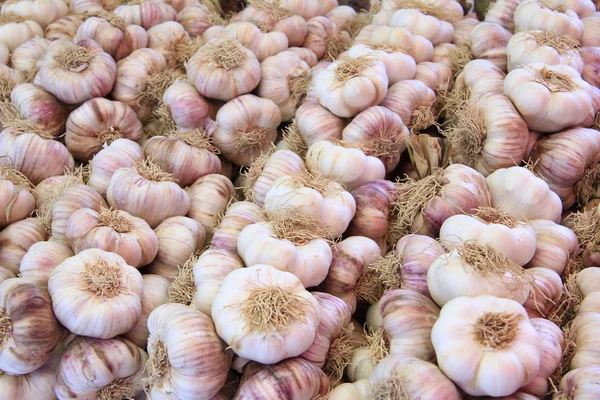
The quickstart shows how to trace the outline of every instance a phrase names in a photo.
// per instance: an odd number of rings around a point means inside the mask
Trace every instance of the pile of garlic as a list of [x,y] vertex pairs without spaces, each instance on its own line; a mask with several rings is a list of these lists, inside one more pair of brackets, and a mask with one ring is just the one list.
[[599,13],[591,0],[499,0],[480,23],[469,10],[473,5],[453,0],[371,0],[369,10],[356,10],[340,0],[251,0],[233,15],[225,12],[217,0],[7,0],[0,9],[0,393],[8,399],[38,400],[69,399],[273,400],[472,399],[585,399],[600,396],[600,347],[593,336],[600,324],[600,187],[600,68]]

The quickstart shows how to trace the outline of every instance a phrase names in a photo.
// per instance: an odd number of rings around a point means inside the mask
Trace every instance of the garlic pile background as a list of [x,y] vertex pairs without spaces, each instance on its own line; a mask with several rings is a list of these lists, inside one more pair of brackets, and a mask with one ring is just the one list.
[[368,10],[356,10],[335,0],[252,0],[232,13],[219,2],[188,0],[8,0],[0,7],[0,398],[29,400],[64,399],[241,400],[533,399],[582,400],[600,398],[600,130],[600,6],[589,0],[497,0],[476,19],[470,4],[449,0],[372,0]]

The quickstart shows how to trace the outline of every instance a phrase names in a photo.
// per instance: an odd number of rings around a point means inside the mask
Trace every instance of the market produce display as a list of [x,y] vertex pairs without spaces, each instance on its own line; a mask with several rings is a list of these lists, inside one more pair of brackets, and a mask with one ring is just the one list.
[[209,0],[6,0],[0,10],[0,400],[535,400],[600,400],[600,22],[600,3],[590,0],[499,0],[495,3],[448,0],[248,0],[241,2]]

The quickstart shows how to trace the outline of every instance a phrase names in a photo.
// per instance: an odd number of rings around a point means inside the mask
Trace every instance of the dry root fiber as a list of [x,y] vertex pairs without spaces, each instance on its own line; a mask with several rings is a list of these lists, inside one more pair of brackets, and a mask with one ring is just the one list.
[[571,400],[574,399],[563,392],[558,392],[557,389],[563,376],[570,371],[570,363],[575,354],[576,347],[575,338],[575,332],[568,327],[563,329],[563,335],[564,339],[562,345],[562,356],[558,366],[553,374],[549,379],[552,388],[555,393],[554,400]]
[[360,278],[357,284],[356,293],[357,297],[366,301],[370,304],[375,304],[382,296],[388,290],[400,288],[402,275],[402,264],[399,255],[394,252],[390,252],[386,256],[377,258],[377,259]]
[[109,145],[118,139],[123,138],[123,134],[118,129],[111,126],[106,130],[101,132],[97,135],[97,139],[100,144],[105,144]]
[[579,211],[570,215],[566,219],[565,224],[570,228],[571,228],[578,238],[581,249],[588,250],[600,250],[600,215],[597,214],[596,209],[592,209],[587,211],[581,212]]
[[365,69],[371,67],[377,59],[373,55],[365,54],[354,58],[348,56],[343,58],[335,68],[335,77],[338,82],[343,83],[350,79],[360,76]]
[[[103,10],[89,14],[89,17],[97,17],[103,19],[109,23],[113,26],[123,31],[127,28],[127,23],[121,18],[113,12],[108,12]],[[88,15],[85,16],[88,17]]]
[[373,383],[370,389],[370,399],[375,400],[412,400],[411,395],[406,391],[404,382],[402,378],[398,376],[392,376],[380,379]]
[[286,182],[290,182],[298,187],[305,187],[313,189],[319,192],[324,197],[334,197],[341,193],[345,190],[342,184],[330,179],[318,172],[311,173],[310,171],[306,173],[292,175],[286,178]]
[[178,274],[170,286],[168,292],[168,302],[182,304],[189,306],[193,306],[196,289],[193,271],[194,267],[200,255],[201,254],[197,253],[191,256],[182,266],[178,266]]
[[276,150],[276,147],[273,145],[268,152],[262,154],[254,160],[248,170],[242,174],[246,177],[246,184],[243,188],[243,193],[245,200],[253,202],[254,200],[254,194],[253,187],[259,177],[262,173],[267,162],[271,157]]
[[128,219],[120,214],[116,209],[105,208],[101,208],[98,219],[98,226],[104,226],[109,227],[119,233],[127,233],[132,231],[134,226],[132,222]]
[[43,132],[36,123],[22,118],[17,108],[11,102],[0,102],[0,123],[3,128],[11,128],[15,134],[33,133],[47,140],[53,140],[54,137]]
[[269,25],[262,21],[250,18],[246,21],[253,24],[259,28],[263,33],[269,33],[273,31],[273,28]]
[[[473,162],[482,154],[487,132],[487,127],[484,118],[483,110],[475,101],[468,99],[468,90],[463,90],[458,88],[450,93],[443,101],[447,119],[447,127],[441,132],[448,140],[452,150],[452,154],[457,156],[469,163]],[[467,99],[463,99],[466,95]]]
[[501,350],[509,346],[519,332],[518,325],[522,317],[520,314],[515,314],[496,312],[487,312],[476,321],[473,327],[473,333],[477,342],[489,349],[496,350]]
[[365,149],[365,154],[371,156],[385,159],[387,158],[391,158],[400,153],[400,151],[405,144],[405,140],[400,136],[400,132],[388,132],[383,130],[378,132],[378,136],[370,147]]
[[539,47],[546,46],[550,47],[557,51],[561,55],[576,49],[580,47],[580,42],[566,35],[562,35],[552,32],[536,31],[538,32],[530,32],[529,35],[533,37]]
[[519,225],[519,221],[515,218],[511,216],[507,213],[497,208],[491,207],[479,207],[476,211],[473,216],[480,221],[489,224],[501,224],[506,226],[510,228],[514,228]]
[[119,293],[120,287],[120,283],[119,270],[118,266],[110,265],[107,261],[101,260],[94,264],[86,264],[86,268],[82,275],[83,280],[85,284],[85,289],[90,291],[100,297],[114,297]]
[[377,363],[386,357],[390,354],[390,338],[388,334],[382,326],[377,329],[370,328],[365,332],[366,344],[370,356],[370,360],[374,363]]
[[448,52],[448,56],[453,74],[455,80],[457,76],[461,71],[462,72],[467,63],[468,63],[475,58],[472,52],[470,45],[462,45],[454,48]]
[[577,196],[577,203],[579,206],[583,206],[591,200],[591,199],[600,195],[600,161],[585,169],[583,176],[575,185],[574,190]]
[[424,134],[410,135],[405,141],[410,159],[419,178],[423,179],[428,176],[435,174],[438,169],[447,167],[449,164],[449,156],[450,150],[446,139],[439,138]]
[[135,164],[135,169],[138,174],[144,178],[150,181],[157,182],[174,182],[176,181],[172,174],[165,171],[153,162],[153,159],[149,158],[140,161]]
[[96,396],[96,400],[104,400],[127,399],[134,399],[134,389],[130,377],[126,378],[121,378],[113,380],[110,384],[105,386],[97,392]]
[[11,23],[21,23],[27,20],[26,19],[26,18],[15,13],[11,12],[6,12],[8,13],[2,13],[0,16],[0,26],[5,25]]
[[76,73],[84,71],[89,65],[94,56],[94,53],[88,49],[77,45],[73,45],[63,49],[56,54],[53,58],[53,66],[65,70]]
[[431,103],[433,104],[418,106],[413,112],[411,116],[411,121],[408,127],[411,133],[411,134],[415,134],[428,128],[433,125],[437,125],[436,122],[435,103]]
[[198,37],[191,39],[186,38],[180,41],[174,41],[171,46],[171,51],[174,55],[174,65],[170,66],[173,68],[178,68],[185,69],[188,61],[206,42],[202,36],[198,36]]
[[168,352],[164,345],[160,340],[151,337],[149,340],[148,351],[149,349],[149,357],[144,367],[148,375],[147,377],[142,380],[145,391],[147,395],[152,386],[156,384],[158,385],[164,378],[168,377],[171,367],[168,357]]
[[215,43],[212,43],[204,46],[202,50],[203,59],[210,63],[214,63],[217,67],[230,70],[239,66],[246,60],[247,56],[242,50],[241,45],[233,39],[229,38],[225,38]]
[[294,68],[289,72],[288,77],[288,88],[293,104],[297,107],[301,105],[304,101],[306,97],[311,80],[311,74],[305,70],[301,68]]
[[305,139],[300,132],[298,128],[295,120],[291,120],[293,121],[283,130],[283,140],[289,149],[303,158],[305,157],[308,150],[308,145]]
[[427,0],[397,0],[394,2],[394,9],[415,9],[426,15],[432,16],[440,20],[444,20],[450,22],[456,22],[454,19],[450,18],[448,13],[442,8]]
[[293,210],[286,210],[285,213],[266,213],[264,218],[270,222],[275,234],[279,239],[289,241],[298,246],[303,245],[313,240],[324,240],[331,242],[325,238],[330,236],[329,231],[325,225],[318,219],[314,218],[310,218]]
[[280,0],[267,1],[263,0],[248,0],[247,2],[248,6],[252,6],[268,12],[275,21],[279,21],[285,18],[291,17],[293,14],[289,11],[285,9],[280,6],[281,2]]
[[12,334],[12,325],[10,317],[6,313],[5,309],[0,309],[0,348],[4,348],[5,345],[11,336]]
[[260,149],[268,138],[269,132],[272,130],[269,128],[258,126],[252,126],[245,128],[241,129],[237,129],[237,137],[235,145],[236,149],[243,153],[252,152],[257,149]]
[[352,341],[353,332],[351,326],[348,326],[343,328],[341,332],[330,341],[330,345],[323,370],[333,383],[340,382],[343,376],[345,368],[350,363],[355,346]]
[[347,50],[351,47],[352,42],[351,38],[349,34],[344,35],[345,31],[340,32],[327,37],[325,41],[325,45],[326,49],[325,52],[324,61],[334,62],[338,57],[342,53]]
[[582,295],[576,283],[576,273],[566,278],[563,286],[563,290],[560,298],[551,311],[548,317],[549,320],[560,327],[565,327],[576,317],[579,306],[583,300]]
[[143,89],[139,94],[137,98],[137,103],[141,105],[161,104],[164,93],[173,82],[178,78],[182,77],[182,73],[175,70],[168,70],[166,71],[159,72],[146,76],[143,80]]
[[525,66],[525,68],[530,71],[534,82],[542,84],[551,92],[568,92],[579,88],[570,76],[552,70],[546,67],[545,66],[539,69],[535,69]]

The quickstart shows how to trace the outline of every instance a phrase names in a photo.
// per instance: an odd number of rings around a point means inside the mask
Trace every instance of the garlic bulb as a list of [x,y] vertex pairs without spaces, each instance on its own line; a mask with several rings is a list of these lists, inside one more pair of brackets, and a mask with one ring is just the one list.
[[577,237],[573,231],[567,227],[560,225],[548,220],[537,219],[528,221],[528,225],[533,229],[536,235],[536,249],[533,257],[526,266],[530,268],[542,267],[549,268],[561,276],[571,258],[575,257],[579,248],[579,242]]
[[535,0],[524,0],[516,8],[514,12],[514,24],[515,32],[523,32],[533,30],[537,30],[548,31],[563,35],[567,35],[578,41],[582,36],[584,25],[575,12],[565,8],[560,4],[548,5],[539,3]]
[[455,85],[453,91],[461,99],[466,99],[470,98],[476,100],[490,94],[503,94],[503,84],[506,74],[490,61],[486,60],[471,60],[465,66],[463,71],[457,76]]
[[591,399],[599,395],[600,395],[600,389],[596,383],[597,380],[600,376],[600,367],[596,366],[590,366],[572,370],[563,376],[560,383],[559,391],[557,392],[557,396],[561,395],[574,398],[583,398],[587,397]]
[[151,265],[147,268],[150,273],[159,275],[172,281],[177,276],[178,270],[177,266],[182,265],[198,250],[202,248],[205,242],[206,232],[201,223],[191,218],[180,216],[164,219],[154,230],[158,239],[158,251],[154,260]]
[[20,375],[32,372],[43,365],[49,358],[51,352],[58,343],[62,335],[62,328],[52,313],[52,307],[49,295],[45,290],[25,279],[19,278],[7,279],[0,284],[0,311],[1,321],[0,326],[2,334],[0,341],[0,369],[6,373]]
[[[433,326],[431,338],[437,357],[439,367],[449,378],[468,394],[473,395],[505,396],[515,392],[518,388],[531,382],[539,372],[543,349],[540,335],[530,322],[522,306],[510,299],[503,299],[488,295],[482,295],[475,297],[458,297],[447,303],[442,309],[439,318]],[[457,352],[457,347],[463,351]]]
[[563,293],[563,284],[560,275],[548,268],[540,267],[527,269],[527,273],[531,276],[531,291],[528,298],[523,305],[528,314],[529,318],[550,318],[554,310],[561,301],[561,296]]
[[[175,216],[184,216],[190,208],[190,198],[187,193],[174,182],[173,176],[160,168],[149,159],[145,159],[128,168],[122,168],[116,171],[111,178],[107,190],[107,199],[109,204],[117,209],[129,212],[132,215],[144,219],[153,229],[167,218]],[[140,182],[144,182],[143,186]]]
[[70,114],[66,126],[65,144],[76,159],[86,161],[91,159],[93,155],[103,149],[104,145],[109,145],[115,140],[122,138],[138,141],[142,138],[142,125],[138,119],[136,113],[126,104],[116,101],[112,101],[102,98],[96,98],[86,102]]
[[438,171],[433,175],[418,181],[409,180],[396,185],[393,214],[390,231],[390,239],[393,244],[406,234],[413,233],[437,237],[442,224],[451,216],[461,213],[474,213],[478,207],[489,207],[491,201],[488,187],[483,175],[471,168],[460,164],[452,164],[445,169]]
[[285,33],[272,30],[269,26],[258,21],[236,22],[232,21],[222,30],[220,37],[225,38],[229,37],[238,41],[253,52],[258,60],[260,62],[285,50],[288,48],[288,40]]
[[387,93],[388,79],[384,63],[369,54],[354,57],[349,55],[338,61],[333,62],[325,69],[315,73],[312,83],[320,104],[339,117],[352,117],[371,106],[378,105],[383,100]]
[[406,80],[397,83],[390,87],[386,96],[381,103],[381,106],[386,107],[401,117],[402,121],[411,131],[419,131],[425,129],[435,122],[435,103],[436,97],[434,92],[423,83],[417,80]]
[[402,27],[395,27],[372,25],[366,25],[355,38],[355,43],[364,44],[377,48],[386,49],[390,49],[396,52],[403,52],[411,56],[417,64],[427,61],[430,61],[433,55],[433,46],[431,42],[423,36],[415,35],[409,30]]
[[594,197],[597,190],[595,182],[598,168],[598,153],[600,149],[600,133],[594,129],[575,128],[565,130],[556,134],[542,138],[533,147],[531,155],[531,161],[534,165],[533,171],[548,183],[551,190],[558,194],[562,201],[564,209],[568,209],[576,203],[582,205]]
[[41,287],[47,287],[49,277],[53,269],[68,258],[74,255],[73,251],[67,246],[61,243],[52,241],[41,241],[34,244],[30,247],[22,258],[19,269],[19,276],[33,282]]
[[[451,63],[449,58],[448,61],[449,65],[439,62],[424,62],[417,65],[415,74],[413,78],[415,80],[423,82],[425,85],[436,93],[443,93],[451,88],[453,81],[453,74],[463,69],[462,60],[461,63],[452,61]],[[441,104],[441,98],[438,103]]]
[[[462,296],[475,297],[479,295],[488,294],[500,298],[508,298],[522,304],[526,301],[529,295],[533,281],[529,274],[505,255],[488,244],[481,244],[468,241],[452,250],[447,254],[441,256],[432,263],[427,274],[427,283],[432,297],[438,305],[443,306],[453,299]],[[448,285],[448,283],[451,276],[452,285]]]
[[57,20],[46,27],[44,31],[44,37],[50,41],[59,40],[67,40],[72,41],[79,27],[83,23],[83,19],[78,15],[69,15]]
[[42,29],[44,28],[49,24],[65,16],[68,12],[69,8],[67,4],[61,0],[27,0],[23,1],[15,0],[9,0],[2,5],[2,14],[13,13],[25,17],[38,23]]
[[177,22],[180,23],[191,37],[201,37],[206,30],[214,24],[217,24],[217,14],[211,12],[207,6],[203,4],[192,4],[186,6],[177,13]]
[[[464,18],[453,23],[454,31],[454,35],[452,43],[458,46],[464,46],[470,44],[470,34],[472,30],[480,22],[476,19],[470,18]],[[486,16],[486,21],[491,22],[497,23],[510,31],[513,29],[509,29],[501,23],[494,21],[488,21],[488,15],[491,17],[492,10],[497,6],[495,5],[505,1],[504,0],[500,0],[493,4],[495,6],[490,7]],[[512,23],[512,15],[509,22]]]
[[[147,122],[157,105],[163,98],[163,94],[178,75],[177,71],[168,70],[166,61],[161,53],[154,49],[142,48],[134,51],[128,56],[119,61],[117,67],[117,75],[112,93],[113,99],[126,104],[134,110],[141,122]],[[160,4],[158,3],[142,3],[146,4]]]
[[139,25],[146,30],[150,29],[153,26],[168,21],[175,21],[177,13],[173,7],[166,3],[154,0],[150,1],[137,2],[133,1],[119,6],[114,9],[114,13],[119,17],[124,20],[125,24],[130,25]]
[[114,13],[100,12],[96,15],[85,20],[77,29],[77,31],[72,40],[77,42],[83,39],[91,39],[97,42],[107,54],[108,53],[116,62],[130,55],[135,49],[148,47],[148,35],[145,29],[137,25],[130,25]]
[[259,206],[253,203],[245,201],[231,203],[228,207],[215,228],[211,243],[211,249],[222,249],[233,253],[237,253],[238,239],[240,232],[247,226],[251,224],[263,221],[263,209]]
[[10,52],[8,48],[4,43],[0,44],[0,64],[2,64],[6,66],[9,64],[10,60]]
[[79,104],[96,97],[102,97],[110,93],[113,87],[117,73],[116,63],[109,54],[105,53],[95,41],[89,39],[85,39],[74,43],[64,40],[53,41],[47,51],[41,59],[39,71],[35,83],[39,82],[46,90],[54,95],[60,100],[68,104]]
[[260,399],[267,400],[279,400],[284,392],[299,399],[312,399],[327,395],[329,391],[329,381],[323,371],[308,361],[296,356],[273,365],[263,365],[253,362],[248,364],[244,369],[239,388],[235,398],[239,399],[256,400]]
[[452,41],[454,34],[454,29],[451,23],[437,18],[429,14],[427,10],[420,10],[417,8],[408,8],[395,11],[391,16],[389,26],[406,28],[414,35],[419,35],[429,40],[434,45],[441,43],[447,43]]
[[[526,66],[514,69],[508,74],[504,83],[504,93],[510,98],[530,129],[543,132],[557,132],[569,127],[577,126],[586,120],[594,112],[588,83],[582,80],[578,72],[567,65],[547,65],[540,63],[531,63]],[[559,111],[566,112],[565,116],[558,117],[554,115]]]
[[182,400],[202,399],[207,400],[211,399],[225,383],[231,362],[231,353],[227,351],[225,346],[215,332],[215,328],[210,318],[200,312],[181,304],[163,304],[152,311],[148,320],[148,327],[150,334],[148,341],[148,347],[149,359],[146,365],[148,376],[146,383],[148,396],[152,398],[164,398],[168,396],[175,396]]
[[266,211],[283,215],[302,216],[308,218],[310,222],[319,220],[328,233],[325,238],[333,239],[342,234],[347,228],[356,210],[356,204],[354,198],[338,183],[318,175],[308,173],[277,178],[267,193],[264,206]]
[[363,44],[355,44],[345,52],[339,55],[337,59],[343,59],[346,55],[355,58],[362,55],[368,55],[376,58],[383,62],[385,66],[388,79],[388,85],[392,85],[402,80],[412,79],[416,72],[416,64],[413,58],[404,52],[386,48],[377,49],[376,47],[372,48]]
[[600,62],[600,47],[579,47],[579,53],[583,59],[584,63],[582,74],[582,78],[591,85],[598,87],[600,84],[600,75],[597,71],[599,70]]
[[581,39],[581,46],[600,46],[600,42],[594,33],[600,25],[600,14],[597,12],[588,15],[584,18],[582,18],[583,26],[583,33]]
[[13,273],[8,269],[4,267],[0,267],[0,283],[1,283],[8,279],[12,278],[16,278],[16,274]]
[[38,23],[26,17],[18,15],[14,13],[2,13],[0,17],[0,43],[5,44],[11,53],[18,47],[27,41],[37,36],[39,37],[43,37],[43,30]]
[[350,191],[355,189],[369,181],[381,179],[385,177],[386,170],[381,160],[373,156],[370,156],[368,150],[364,151],[360,148],[360,144],[347,143],[343,142],[333,143],[323,140],[311,145],[306,155],[306,163],[307,167],[310,172],[339,182]]
[[268,264],[280,270],[292,273],[299,279],[305,287],[314,287],[321,283],[327,275],[332,259],[332,251],[326,240],[322,239],[327,233],[317,222],[294,218],[277,216],[270,222],[261,222],[249,225],[240,232],[238,239],[238,252],[247,267],[259,264]]
[[170,284],[169,280],[160,276],[152,274],[145,274],[142,276],[144,285],[143,295],[141,301],[142,310],[140,318],[131,330],[121,335],[124,338],[131,341],[137,346],[141,348],[146,348],[149,333],[147,323],[150,313],[160,305],[167,303],[168,299],[168,292]]
[[489,245],[503,254],[519,266],[523,266],[532,259],[535,252],[536,239],[534,230],[528,225],[495,208],[485,207],[479,209],[472,215],[454,215],[447,219],[440,229],[440,241],[445,248],[452,249],[468,241],[473,241],[482,245]]
[[211,125],[206,121],[209,115],[213,118],[210,112],[211,104],[202,96],[198,92],[194,86],[182,79],[178,79],[170,85],[164,93],[162,100],[166,109],[159,107],[154,114],[159,117],[166,117],[164,110],[170,119],[179,129],[184,130],[205,129]]
[[261,62],[261,75],[262,77],[257,89],[257,93],[260,97],[269,99],[276,103],[280,108],[283,122],[291,120],[295,113],[297,108],[304,100],[311,78],[311,70],[309,65],[301,59],[298,54],[288,51],[283,51],[276,55],[267,58]]
[[4,374],[0,375],[0,388],[2,392],[7,398],[22,399],[51,400],[55,400],[54,387],[54,381],[55,373],[54,369],[49,366],[43,366],[29,374],[23,375],[16,375]]
[[154,26],[148,30],[148,47],[161,52],[167,62],[169,68],[185,70],[185,64],[189,59],[205,42],[201,39],[191,40],[190,37],[183,26],[177,22],[173,21],[168,21]]
[[23,219],[30,215],[35,208],[35,200],[32,193],[33,188],[31,184],[23,174],[14,169],[5,167],[0,164],[0,208],[6,211],[0,215],[0,228],[3,228],[9,224]]
[[510,71],[523,65],[537,62],[541,62],[547,65],[567,65],[582,73],[584,66],[584,62],[577,49],[578,42],[570,37],[565,35],[559,35],[555,33],[538,30],[521,32],[514,35],[508,42],[506,46],[506,50],[508,58],[507,69]]
[[550,220],[556,223],[560,222],[562,211],[562,203],[557,194],[553,192],[544,180],[535,176],[530,170],[522,167],[514,167],[499,169],[489,175],[486,179],[491,195],[491,205],[522,221],[541,219]]
[[47,234],[44,226],[39,218],[28,218],[20,221],[14,222],[3,229],[0,233],[0,265],[16,275],[19,271],[19,266],[23,257],[31,246],[35,243],[46,240]]
[[235,188],[229,179],[223,175],[215,174],[210,174],[199,179],[185,190],[190,199],[190,207],[187,213],[187,216],[201,223],[206,231],[207,238],[211,238],[220,214],[226,209],[235,192]]
[[320,312],[317,300],[305,290],[300,280],[290,273],[278,270],[268,265],[256,265],[252,267],[237,269],[226,275],[212,305],[212,316],[217,333],[237,354],[245,358],[265,364],[272,364],[287,358],[297,356],[309,348],[315,337],[320,316]]
[[584,313],[578,313],[577,317],[572,322],[570,326],[570,330],[573,336],[573,340],[575,343],[575,353],[572,358],[570,364],[571,371],[578,368],[594,366],[598,365],[598,347],[594,333],[600,325],[600,313],[594,312],[586,312]]
[[14,50],[11,55],[11,67],[24,72],[34,76],[38,69],[37,63],[47,50],[50,44],[50,40],[38,37],[34,37],[21,45]]
[[253,52],[234,39],[228,37],[210,42],[201,47],[188,62],[186,69],[189,81],[194,85],[203,96],[224,101],[229,101],[239,96],[250,92],[256,88],[261,78],[260,64]]
[[471,32],[471,42],[470,47],[473,54],[477,59],[483,59],[491,61],[495,65],[503,71],[507,71],[507,45],[513,34],[499,25],[491,22],[482,22],[474,27]]
[[329,61],[335,60],[340,53],[348,48],[351,42],[351,38],[348,32],[343,30],[331,20],[324,16],[315,16],[307,21],[307,32],[301,47],[309,49],[314,52],[319,60],[326,59]]
[[87,184],[94,189],[105,198],[109,183],[111,178],[116,171],[122,168],[129,168],[142,161],[144,157],[142,149],[137,143],[131,140],[123,138],[118,138],[96,153],[89,163],[89,174]]
[[143,391],[142,379],[145,375],[143,369],[148,356],[145,351],[139,348],[128,340],[121,338],[116,338],[104,340],[95,338],[83,337],[76,337],[67,347],[57,368],[55,382],[55,393],[60,399],[133,397]]
[[86,249],[96,248],[115,253],[123,257],[126,263],[136,268],[149,264],[156,256],[158,249],[158,239],[155,233],[143,219],[134,217],[124,211],[112,210],[104,208],[98,212],[88,208],[82,208],[73,213],[67,221],[66,234],[73,250],[76,254]]
[[67,329],[78,335],[107,339],[129,331],[137,322],[141,313],[141,301],[143,289],[143,280],[141,274],[134,268],[126,264],[121,256],[98,249],[88,249],[64,261],[53,270],[48,281],[48,290],[52,299],[52,304],[56,317]]
[[[15,86],[10,94],[12,106],[17,110],[24,124],[28,125],[32,125],[29,129],[33,128],[32,132],[41,132],[42,136],[49,135],[56,137],[64,133],[65,123],[68,117],[68,113],[63,104],[55,97],[51,94],[47,92],[40,86],[28,83],[23,83]],[[14,121],[16,128],[22,121]],[[5,121],[7,126],[11,126],[11,121]]]

